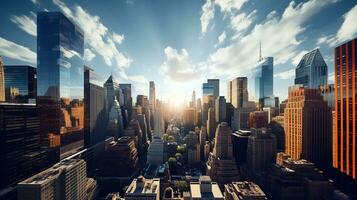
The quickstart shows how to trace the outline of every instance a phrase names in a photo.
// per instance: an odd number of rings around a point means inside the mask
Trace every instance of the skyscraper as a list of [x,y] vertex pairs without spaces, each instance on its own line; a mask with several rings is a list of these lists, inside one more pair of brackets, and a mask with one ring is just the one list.
[[327,66],[318,48],[304,55],[303,57],[296,68],[295,73],[295,84],[298,85],[302,85],[309,88],[313,89],[317,89],[322,85],[326,85],[327,83]]
[[196,93],[194,90],[192,93],[192,107],[195,108],[196,108],[197,104],[196,106]]
[[4,102],[5,100],[5,84],[4,71],[4,67],[2,58],[0,55],[0,102]]
[[216,130],[216,134],[214,144],[213,152],[210,153],[209,158],[206,164],[207,169],[206,174],[210,176],[212,180],[217,182],[221,185],[235,181],[239,180],[238,171],[233,155],[233,149],[231,137],[232,137],[232,132],[230,128],[226,122],[221,122],[223,123],[219,124]]
[[254,75],[255,93],[255,97],[259,102],[261,108],[264,107],[274,107],[275,103],[274,101],[273,86],[273,57],[271,57],[261,58],[254,70]]
[[113,80],[113,76],[111,75],[110,75],[104,84],[105,94],[106,104],[106,108],[108,111],[110,110],[113,103],[115,99],[117,99],[120,105],[120,99],[116,98],[116,97],[118,96],[116,95],[119,88],[119,87],[118,83]]
[[216,99],[219,95],[219,79],[208,79],[207,82],[207,84],[213,86],[213,94],[215,98]]
[[37,61],[38,65],[37,69],[38,79],[38,106],[40,110],[40,117],[42,138],[44,143],[51,147],[59,150],[59,155],[63,158],[72,154],[83,147],[84,107],[83,99],[84,95],[84,67],[83,63],[84,41],[83,31],[60,12],[37,12]]
[[128,118],[127,121],[131,121],[130,120],[132,116],[132,99],[131,88],[131,84],[125,83],[120,83],[119,86],[123,94],[123,100],[124,98],[123,106],[126,111],[127,109],[128,114]]
[[149,84],[150,89],[149,94],[149,100],[150,108],[153,110],[155,110],[156,106],[155,107],[156,103],[156,92],[155,85],[154,81],[150,81]]
[[248,94],[247,81],[247,77],[238,77],[228,82],[228,89],[227,93],[230,99],[230,101],[235,108],[240,108],[247,107],[248,105]]
[[331,160],[331,110],[327,105],[320,93],[319,89],[312,89],[295,86],[289,87],[289,93],[288,102],[285,109],[284,114],[285,144],[285,153],[286,153],[296,160],[301,159],[305,159],[315,163],[321,167],[327,166]]
[[36,68],[31,66],[23,65],[4,65],[5,83],[5,92],[6,102],[29,103],[34,103],[37,96],[37,81]]
[[356,157],[357,153],[356,132],[357,122],[356,116],[357,110],[357,80],[357,37],[335,48],[334,52],[335,56],[335,109],[333,127],[333,166],[354,179],[357,179],[357,161]]
[[84,113],[85,117],[84,128],[85,135],[84,137],[85,141],[84,142],[86,147],[89,147],[99,142],[104,140],[106,136],[105,129],[107,118],[105,108],[105,92],[103,86],[103,80],[90,68],[86,66],[84,73]]
[[215,102],[215,118],[217,123],[223,122],[227,122],[226,119],[226,98],[225,100],[224,96],[221,96],[217,97],[217,98]]
[[212,141],[214,139],[216,130],[216,124],[215,113],[215,109],[213,108],[209,108],[208,111],[208,118],[206,123],[207,128],[207,132],[209,140]]

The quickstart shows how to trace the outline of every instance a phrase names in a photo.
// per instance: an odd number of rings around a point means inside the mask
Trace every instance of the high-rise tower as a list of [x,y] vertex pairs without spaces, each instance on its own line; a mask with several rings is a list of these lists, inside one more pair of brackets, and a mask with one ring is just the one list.
[[149,86],[150,87],[149,92],[149,100],[150,108],[153,110],[155,110],[156,106],[156,92],[155,83],[154,81],[150,81]]
[[4,102],[5,100],[5,84],[4,71],[4,67],[1,55],[0,58],[0,102]]

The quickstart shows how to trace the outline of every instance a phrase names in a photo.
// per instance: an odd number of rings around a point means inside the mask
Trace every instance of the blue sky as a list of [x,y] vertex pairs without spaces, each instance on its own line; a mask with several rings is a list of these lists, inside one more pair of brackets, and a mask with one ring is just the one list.
[[[294,69],[304,53],[319,47],[328,65],[330,78],[333,74],[333,47],[357,35],[357,0],[316,0],[304,1],[272,0],[118,0],[93,1],[83,0],[76,1],[54,0],[31,0],[13,1],[5,0],[0,2],[0,53],[3,57],[5,64],[28,64],[36,66],[36,11],[61,11],[85,31],[85,63],[105,79],[112,73],[119,82],[128,82],[134,84],[135,94],[149,94],[148,81],[155,80],[157,89],[157,97],[177,103],[181,103],[189,99],[193,89],[201,96],[201,83],[208,78],[220,78],[221,95],[225,95],[227,81],[238,76],[251,76],[251,69],[255,66],[259,52],[259,41],[261,41],[263,56],[273,56],[275,64],[274,69],[274,94],[282,98],[286,98],[288,86],[293,85]],[[249,90],[253,91],[253,86],[249,84]],[[254,98],[252,91],[249,98]]]

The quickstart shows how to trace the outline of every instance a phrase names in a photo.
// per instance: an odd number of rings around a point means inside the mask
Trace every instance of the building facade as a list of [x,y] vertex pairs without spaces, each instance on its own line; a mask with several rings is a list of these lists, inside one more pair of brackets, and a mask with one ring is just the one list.
[[84,104],[83,100],[84,96],[84,67],[83,63],[84,41],[84,37],[82,29],[76,25],[60,12],[38,12],[37,15],[37,78],[37,89],[38,95],[37,104],[40,110],[40,118],[43,143],[50,147],[59,150],[58,159],[66,157],[76,152],[82,148],[84,143]]
[[333,127],[333,166],[354,179],[357,179],[357,161],[356,156],[357,152],[356,133],[357,121],[356,117],[357,101],[357,54],[356,56],[357,48],[357,40],[356,38],[335,48],[335,109]]
[[255,88],[255,97],[259,102],[260,107],[274,107],[275,103],[274,101],[273,84],[273,57],[271,57],[261,58],[254,70],[254,74],[253,76]]
[[248,105],[248,89],[247,84],[248,86],[248,81],[247,77],[238,77],[229,82],[228,85],[227,95],[229,98],[229,100],[235,108],[240,108],[247,107]]
[[331,118],[331,110],[323,99],[318,89],[312,89],[296,86],[290,87],[288,101],[284,113],[285,146],[285,152],[294,159],[305,159],[315,163],[319,166],[328,166],[324,164],[329,164],[331,160],[331,129],[332,125]]
[[5,83],[4,70],[4,66],[3,61],[1,55],[0,58],[0,102],[4,102],[5,100]]

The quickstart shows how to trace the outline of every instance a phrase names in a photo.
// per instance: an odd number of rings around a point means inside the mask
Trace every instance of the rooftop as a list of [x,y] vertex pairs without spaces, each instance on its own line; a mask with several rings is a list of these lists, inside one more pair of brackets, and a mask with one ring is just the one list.
[[160,187],[160,179],[155,179],[157,178],[151,179],[146,179],[142,176],[140,176],[132,181],[127,190],[125,195],[156,195],[159,193]]
[[[210,186],[211,188],[210,192],[201,192],[201,186],[200,182],[191,182],[190,184],[191,198],[219,198],[223,199],[223,195],[217,183],[215,182],[211,182],[209,183],[205,182],[202,184],[206,184]],[[202,181],[201,176],[200,179],[200,181]],[[205,177],[204,180],[206,179]]]
[[232,185],[233,186],[235,191],[238,192],[238,195],[244,197],[264,197],[266,196],[264,192],[261,190],[259,186],[252,182],[248,182],[246,181],[244,182],[233,182]]

